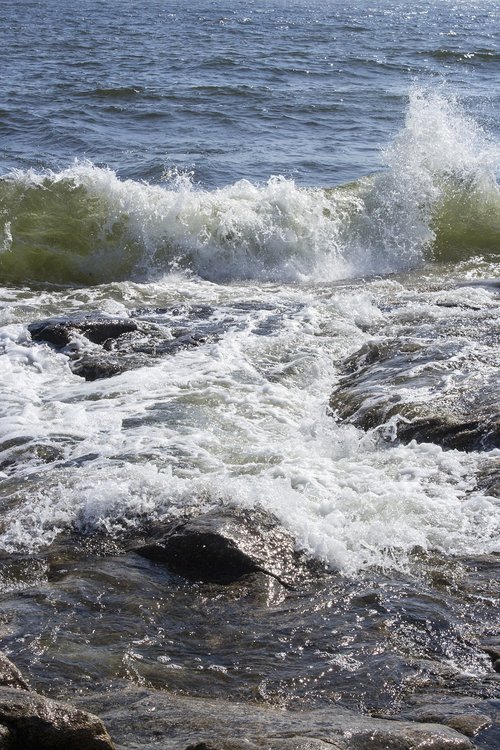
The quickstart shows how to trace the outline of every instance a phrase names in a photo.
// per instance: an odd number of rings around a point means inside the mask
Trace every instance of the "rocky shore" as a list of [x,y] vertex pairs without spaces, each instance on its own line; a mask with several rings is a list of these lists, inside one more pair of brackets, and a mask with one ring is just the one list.
[[[259,506],[246,509],[214,497],[209,508],[196,501],[165,522],[143,517],[108,536],[104,530],[86,535],[84,522],[63,528],[53,542],[37,555],[2,554],[0,572],[5,593],[2,614],[5,651],[22,667],[22,672],[4,656],[0,663],[0,750],[253,750],[472,750],[495,750],[500,740],[498,709],[500,645],[492,626],[498,594],[498,555],[451,559],[415,549],[416,579],[401,573],[397,581],[380,569],[352,582],[311,557],[273,515]],[[340,424],[360,427],[389,449],[413,441],[437,444],[445,450],[482,452],[469,487],[499,498],[499,413],[497,391],[498,353],[487,315],[475,322],[469,310],[438,298],[435,306],[453,312],[428,325],[405,321],[379,326],[368,341],[339,364],[339,377],[330,399],[331,414]],[[134,310],[126,318],[92,312],[34,321],[29,325],[28,349],[49,345],[82,382],[106,379],[196,347],[208,346],[241,324],[239,316],[204,305]],[[1,468],[7,477],[29,454],[35,465],[79,466],[67,461],[54,443],[13,441],[4,447]],[[270,306],[255,333],[270,336],[279,327],[283,312]],[[475,379],[474,328],[481,327],[483,377]],[[17,622],[8,607],[19,600],[30,627]]]
[[[396,719],[377,718],[359,714],[331,700],[327,707],[293,710],[248,700],[189,696],[180,691],[140,686],[136,680],[121,682],[114,679],[106,690],[85,691],[82,695],[74,694],[69,703],[47,697],[31,689],[27,681],[14,664],[3,655],[0,664],[0,749],[6,750],[177,750],[325,750],[332,747],[343,750],[473,750],[475,736],[483,737],[482,747],[494,747],[486,737],[497,720],[493,702],[476,698],[448,701],[438,694],[434,703],[422,699]],[[121,549],[95,545],[90,556],[114,553],[118,567],[133,555],[151,560],[168,591],[171,573],[186,579],[193,596],[216,597],[239,582],[254,592],[264,591],[269,580],[282,589],[281,601],[285,602],[295,586],[304,587],[306,581],[322,575],[306,558],[295,551],[292,539],[272,516],[262,510],[250,514],[225,507],[146,531],[142,540],[122,539]],[[78,541],[71,552],[66,552],[66,563],[61,562],[62,546],[49,565],[49,582],[65,581],[72,571],[69,556],[77,557]],[[491,638],[482,645],[495,670],[500,654],[498,639]],[[88,561],[90,551],[80,547],[80,556]],[[67,541],[66,550],[73,545]]]

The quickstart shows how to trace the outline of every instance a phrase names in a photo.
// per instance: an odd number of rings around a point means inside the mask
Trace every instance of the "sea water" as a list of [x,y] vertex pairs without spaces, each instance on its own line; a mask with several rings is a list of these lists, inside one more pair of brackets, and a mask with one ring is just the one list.
[[[446,359],[449,389],[491,387],[498,373],[500,197],[499,189],[498,4],[490,0],[422,2],[195,2],[185,6],[161,2],[20,2],[3,7],[0,97],[0,451],[1,545],[6,558],[25,561],[3,571],[5,633],[10,650],[42,685],[54,661],[56,676],[78,690],[95,674],[92,636],[69,657],[89,603],[80,589],[65,594],[77,625],[60,616],[61,589],[49,590],[44,554],[70,531],[88,538],[103,533],[111,539],[151,521],[223,505],[271,510],[292,534],[298,548],[332,572],[346,604],[320,622],[332,603],[322,588],[303,613],[303,632],[316,632],[318,643],[305,660],[306,635],[283,613],[283,649],[269,643],[269,616],[276,622],[282,605],[261,615],[257,648],[244,636],[236,653],[212,643],[224,668],[211,671],[186,632],[185,647],[162,648],[152,601],[158,598],[156,577],[147,617],[134,611],[138,590],[136,568],[76,571],[97,601],[115,576],[130,576],[114,603],[124,615],[112,624],[102,613],[103,680],[125,678],[200,694],[224,693],[223,674],[243,693],[258,689],[261,700],[341,699],[350,705],[396,710],[404,700],[378,666],[379,653],[399,652],[398,672],[409,693],[440,682],[423,663],[431,658],[452,672],[446,690],[492,698],[497,688],[478,640],[496,632],[498,595],[493,581],[500,530],[500,501],[477,478],[486,458],[495,467],[500,448],[485,452],[449,450],[431,442],[403,442],[334,418],[328,402],[342,379],[343,362],[368,342],[408,336],[420,340],[442,330],[461,352]],[[87,383],[71,372],[66,354],[32,342],[27,326],[40,318],[96,312],[122,318],[175,305],[204,310],[206,319],[225,328],[218,339],[111,378]],[[368,637],[371,673],[349,645],[361,636],[353,616],[378,619],[382,610],[387,635]],[[360,616],[356,596],[372,584],[388,598]],[[428,579],[445,568],[456,589],[436,592]],[[424,379],[419,400],[432,401],[436,390]],[[484,565],[476,600],[470,581]],[[254,667],[263,660],[270,666],[267,678]],[[404,378],[397,398],[410,398]],[[341,646],[328,646],[336,628]],[[28,625],[17,624],[24,609]]]

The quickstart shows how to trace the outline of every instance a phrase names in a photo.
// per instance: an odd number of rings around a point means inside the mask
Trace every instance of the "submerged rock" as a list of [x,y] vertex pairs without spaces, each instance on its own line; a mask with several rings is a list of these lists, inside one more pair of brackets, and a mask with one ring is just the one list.
[[14,740],[14,736],[10,730],[5,725],[0,725],[0,750],[15,750]]
[[458,378],[455,386],[451,379],[449,361],[456,352],[451,345],[444,347],[440,341],[425,342],[413,339],[393,339],[367,343],[344,363],[344,373],[330,400],[330,406],[335,416],[365,429],[381,428],[381,434],[388,440],[432,442],[443,447],[469,451],[493,449],[500,446],[500,407],[497,376],[481,378],[476,388],[465,388]]
[[492,456],[482,461],[479,467],[476,478],[478,488],[485,493],[493,497],[500,498],[500,456]]
[[71,318],[58,317],[40,321],[30,324],[28,328],[33,341],[50,343],[57,347],[64,347],[70,344],[76,334],[82,335],[90,341],[96,344],[102,344],[111,339],[115,339],[126,333],[137,331],[138,327],[136,323],[128,318],[120,319],[104,317],[100,318],[93,317]]
[[220,508],[190,519],[173,523],[159,529],[157,538],[135,550],[139,555],[164,564],[173,572],[189,579],[220,583],[231,583],[248,574],[260,572],[272,576],[285,586],[291,586],[299,557],[294,548],[294,540],[274,516],[260,509]]
[[114,746],[101,720],[91,714],[61,702],[46,698],[31,690],[18,669],[6,656],[0,653],[0,750],[75,750],[113,750]]

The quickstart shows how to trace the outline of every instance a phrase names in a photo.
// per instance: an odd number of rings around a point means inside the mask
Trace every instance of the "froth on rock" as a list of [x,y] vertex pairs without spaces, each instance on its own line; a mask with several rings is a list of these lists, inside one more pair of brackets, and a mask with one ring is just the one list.
[[31,323],[28,327],[32,342],[49,344],[69,357],[72,372],[88,381],[111,377],[126,371],[147,365],[156,358],[174,354],[181,350],[199,346],[217,337],[217,326],[203,322],[207,315],[205,308],[199,306],[186,311],[176,307],[159,311],[136,311],[131,318],[114,318],[102,314],[90,313],[75,317],[63,317],[51,318]]
[[15,665],[0,653],[0,750],[78,750],[114,750],[114,746],[101,720],[92,714],[73,707],[69,704],[47,698],[31,690]]
[[478,363],[463,361],[465,389],[458,377],[455,385],[449,378],[451,357],[457,353],[439,341],[425,341],[409,338],[369,342],[343,363],[343,376],[330,399],[330,407],[337,418],[348,421],[366,430],[379,428],[382,436],[388,440],[431,442],[446,448],[468,451],[484,451],[500,447],[500,407],[497,376],[486,374],[479,379],[467,378]]
[[178,521],[158,528],[154,537],[146,544],[135,549],[139,555],[164,564],[173,572],[191,580],[220,583],[230,583],[252,573],[261,573],[271,576],[287,587],[291,586],[300,565],[300,557],[294,548],[294,540],[274,516],[258,508],[253,510],[222,507],[183,521]]

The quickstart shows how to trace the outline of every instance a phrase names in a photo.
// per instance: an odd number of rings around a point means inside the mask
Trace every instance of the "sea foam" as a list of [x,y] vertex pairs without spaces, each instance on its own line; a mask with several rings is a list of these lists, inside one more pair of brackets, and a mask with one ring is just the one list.
[[463,112],[458,104],[440,93],[415,90],[411,93],[404,127],[381,156],[386,168],[378,174],[349,185],[328,189],[300,187],[292,180],[274,176],[260,186],[244,180],[210,191],[193,184],[188,175],[171,175],[164,184],[153,185],[119,178],[112,170],[81,162],[59,172],[13,171],[0,182],[1,213],[4,220],[0,269],[6,278],[18,284],[26,280],[91,284],[127,279],[148,280],[180,271],[213,281],[250,280],[287,282],[324,281],[395,272],[420,266],[426,259],[451,259],[479,252],[498,252],[500,197],[495,177],[500,151],[475,122]]

